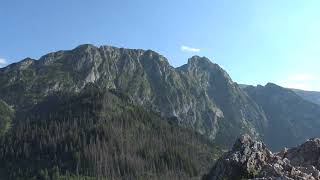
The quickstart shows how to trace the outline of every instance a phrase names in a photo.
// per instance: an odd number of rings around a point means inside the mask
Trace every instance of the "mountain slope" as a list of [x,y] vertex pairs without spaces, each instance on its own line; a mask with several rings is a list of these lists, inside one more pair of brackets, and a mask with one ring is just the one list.
[[298,95],[305,99],[306,100],[307,100],[316,104],[320,105],[320,92],[312,91],[307,91],[295,89],[290,89],[292,90]]
[[175,120],[165,119],[154,113],[149,112],[138,106],[132,105],[130,98],[119,92],[102,90],[90,83],[79,93],[58,93],[47,98],[40,104],[31,109],[26,117],[18,121],[0,140],[0,179],[44,179],[48,177],[55,179],[61,178],[66,179],[79,179],[83,178],[102,179],[189,179],[202,176],[214,162],[220,151],[210,142],[192,130],[179,127]]
[[96,47],[92,45],[82,45],[72,50],[55,52],[45,55],[38,60],[34,60],[29,58],[0,70],[0,97],[15,108],[19,116],[52,94],[59,91],[68,92],[79,92],[89,83],[93,83],[103,89],[115,89],[130,96],[135,104],[140,105],[155,112],[159,112],[162,116],[177,119],[182,126],[190,127],[212,139],[227,146],[231,145],[229,141],[225,141],[226,138],[233,140],[241,134],[246,133],[258,137],[265,127],[266,121],[264,113],[230,78],[225,71],[216,64],[212,63],[207,59],[195,56],[189,60],[187,65],[177,68],[171,67],[166,58],[151,50],[124,49],[107,46]]
[[265,112],[268,120],[268,128],[265,135],[264,139],[269,146],[274,150],[278,150],[283,147],[287,146],[291,147],[308,139],[314,137],[320,137],[320,106],[305,100],[299,96],[293,91],[279,86],[274,84],[269,83],[265,86],[256,86],[258,87],[250,86],[246,87],[245,90]]
[[[189,83],[196,87],[202,92],[204,89],[205,96],[208,96],[211,101],[220,109],[223,114],[224,119],[216,122],[218,131],[216,139],[219,143],[225,142],[226,139],[235,139],[232,137],[248,132],[251,134],[256,135],[263,132],[266,127],[266,119],[264,113],[256,103],[247,96],[236,83],[234,83],[227,73],[220,67],[216,64],[211,63],[209,59],[195,56],[188,60],[188,64],[178,68],[182,75],[189,77],[190,81]],[[197,99],[202,103],[201,99]]]

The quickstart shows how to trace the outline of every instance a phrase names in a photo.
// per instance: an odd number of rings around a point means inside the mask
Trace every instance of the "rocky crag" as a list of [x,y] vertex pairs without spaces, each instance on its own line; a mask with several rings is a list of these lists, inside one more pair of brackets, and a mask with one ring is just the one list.
[[208,175],[204,176],[203,180],[235,180],[239,179],[274,180],[274,179],[281,180],[319,180],[320,178],[319,164],[320,160],[320,139],[311,139],[299,146],[289,149],[286,148],[280,152],[276,153],[272,153],[266,146],[265,144],[260,141],[255,141],[249,135],[245,135],[237,140],[232,149],[220,158]]

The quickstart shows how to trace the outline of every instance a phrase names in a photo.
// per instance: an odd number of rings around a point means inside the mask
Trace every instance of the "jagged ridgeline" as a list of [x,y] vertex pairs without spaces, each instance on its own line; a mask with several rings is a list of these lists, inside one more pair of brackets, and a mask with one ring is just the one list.
[[43,101],[32,108],[25,114],[15,121],[14,126],[0,138],[0,179],[98,179],[147,179],[189,179],[202,176],[212,166],[220,152],[211,142],[192,130],[180,127],[175,119],[164,119],[159,114],[148,111],[141,107],[133,104],[131,98],[124,94],[115,90],[102,90],[93,84],[89,84],[79,93],[56,93],[46,97]]
[[196,56],[190,58],[186,65],[177,68],[171,67],[166,58],[151,50],[124,49],[107,46],[96,47],[92,45],[82,45],[72,50],[55,52],[45,55],[38,60],[34,60],[29,58],[0,70],[0,97],[10,105],[14,106],[18,117],[35,105],[40,103],[47,97],[56,92],[79,92],[89,83],[93,83],[102,89],[116,89],[132,98],[133,103],[158,113],[165,117],[177,119],[180,125],[191,128],[222,145],[229,147],[241,133],[248,133],[256,137],[263,133],[263,129],[266,125],[266,120],[263,110],[242,91],[237,84],[233,82],[226,72],[217,65],[207,59]]

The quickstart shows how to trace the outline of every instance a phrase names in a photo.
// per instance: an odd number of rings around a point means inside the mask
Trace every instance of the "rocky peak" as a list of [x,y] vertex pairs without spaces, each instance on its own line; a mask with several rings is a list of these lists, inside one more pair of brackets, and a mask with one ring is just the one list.
[[73,50],[76,51],[87,51],[91,49],[95,49],[99,48],[91,44],[83,44],[78,46]]
[[208,175],[204,176],[204,180],[218,180],[223,179],[230,180],[253,179],[268,179],[273,180],[273,179],[296,180],[320,180],[320,173],[318,165],[320,154],[319,139],[310,140],[302,145],[292,149],[286,149],[279,153],[273,153],[267,149],[267,147],[261,141],[253,140],[249,135],[245,135],[236,141],[233,148],[219,159],[214,167]]
[[181,69],[182,69],[190,71],[198,71],[207,72],[213,74],[221,74],[225,78],[231,79],[227,73],[217,64],[214,63],[207,58],[207,57],[194,56],[190,58],[189,58],[187,64],[181,67]]
[[128,63],[133,63],[134,61],[144,63],[144,61],[149,61],[148,64],[153,63],[167,65],[168,67],[169,63],[168,60],[164,57],[156,52],[151,50],[133,49],[119,48],[111,46],[100,46],[99,48],[93,45],[89,44],[84,44],[77,47],[71,51],[71,54],[73,54],[85,56],[85,59],[94,60],[104,59],[108,61],[115,61],[119,60],[124,61]]
[[192,66],[201,66],[212,65],[213,63],[206,57],[202,57],[195,55],[197,56],[192,56],[192,57],[188,59],[188,64]]
[[22,70],[26,69],[33,64],[34,64],[35,60],[31,58],[27,57],[29,58],[26,58],[17,63],[14,63],[6,67],[0,68],[0,73],[2,69],[3,71],[7,72],[11,70]]
[[285,94],[297,97],[298,99],[298,97],[292,90],[284,88],[280,86],[273,83],[267,83],[264,87],[260,87],[263,88],[267,91],[271,93],[278,93],[280,92],[281,94]]
[[156,52],[151,50],[149,50],[145,51],[142,55],[141,53],[141,58],[139,59],[150,61],[154,63],[161,64],[168,66],[170,66],[170,65],[167,59],[163,56]]
[[38,60],[40,61],[37,61],[40,66],[43,65],[48,65],[52,64],[56,61],[62,58],[63,58],[64,54],[65,56],[65,51],[59,51],[55,52],[49,53],[43,56]]
[[207,58],[207,57],[194,56],[188,59],[188,63],[178,68],[177,69],[181,70],[196,78],[204,80],[204,77],[208,82],[209,80],[210,79],[220,79],[230,84],[234,84],[232,80],[226,71],[222,69],[219,65],[214,63]]
[[276,84],[269,82],[265,85],[265,87],[270,88],[280,88],[280,86]]
[[242,138],[237,139],[233,146],[232,150],[235,151],[242,151],[248,147],[258,148],[262,148],[263,146],[264,150],[266,148],[264,144],[254,140],[255,139],[253,139],[247,134],[244,135],[240,137]]
[[31,58],[28,57],[24,59],[19,63],[23,66],[28,66],[34,63],[35,60]]

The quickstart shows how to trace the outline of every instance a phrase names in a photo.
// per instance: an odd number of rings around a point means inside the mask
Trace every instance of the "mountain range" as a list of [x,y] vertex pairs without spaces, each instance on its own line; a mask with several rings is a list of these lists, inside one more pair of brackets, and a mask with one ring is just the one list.
[[[286,146],[294,146],[311,137],[320,136],[320,105],[316,104],[318,96],[289,89],[270,83],[265,86],[257,86],[237,85],[222,68],[205,57],[192,56],[185,65],[176,68],[170,65],[165,57],[151,50],[130,49],[84,44],[74,49],[54,52],[43,56],[38,60],[28,58],[0,69],[0,158],[3,163],[0,167],[0,176],[10,179],[25,177],[33,178],[57,176],[68,179],[72,178],[109,177],[129,179],[161,179],[171,177],[176,179],[196,177],[201,177],[212,165],[223,149],[228,149],[241,134],[248,134],[255,139],[261,139],[274,151]],[[33,166],[27,166],[30,161]],[[16,173],[13,169],[20,169]]]
[[160,114],[166,117],[175,118],[181,125],[190,127],[212,139],[228,145],[233,143],[224,141],[225,137],[236,139],[239,134],[246,132],[258,136],[258,132],[265,126],[266,118],[263,112],[251,98],[234,83],[226,72],[216,64],[204,57],[195,56],[189,59],[186,65],[176,68],[172,67],[166,58],[151,50],[124,49],[107,46],[96,47],[92,45],[82,45],[70,51],[60,51],[48,54],[37,60],[28,58],[0,70],[0,98],[15,108],[18,118],[35,105],[41,102],[46,97],[56,92],[79,92],[89,83],[93,83],[102,89],[115,89],[128,95],[135,103]]

